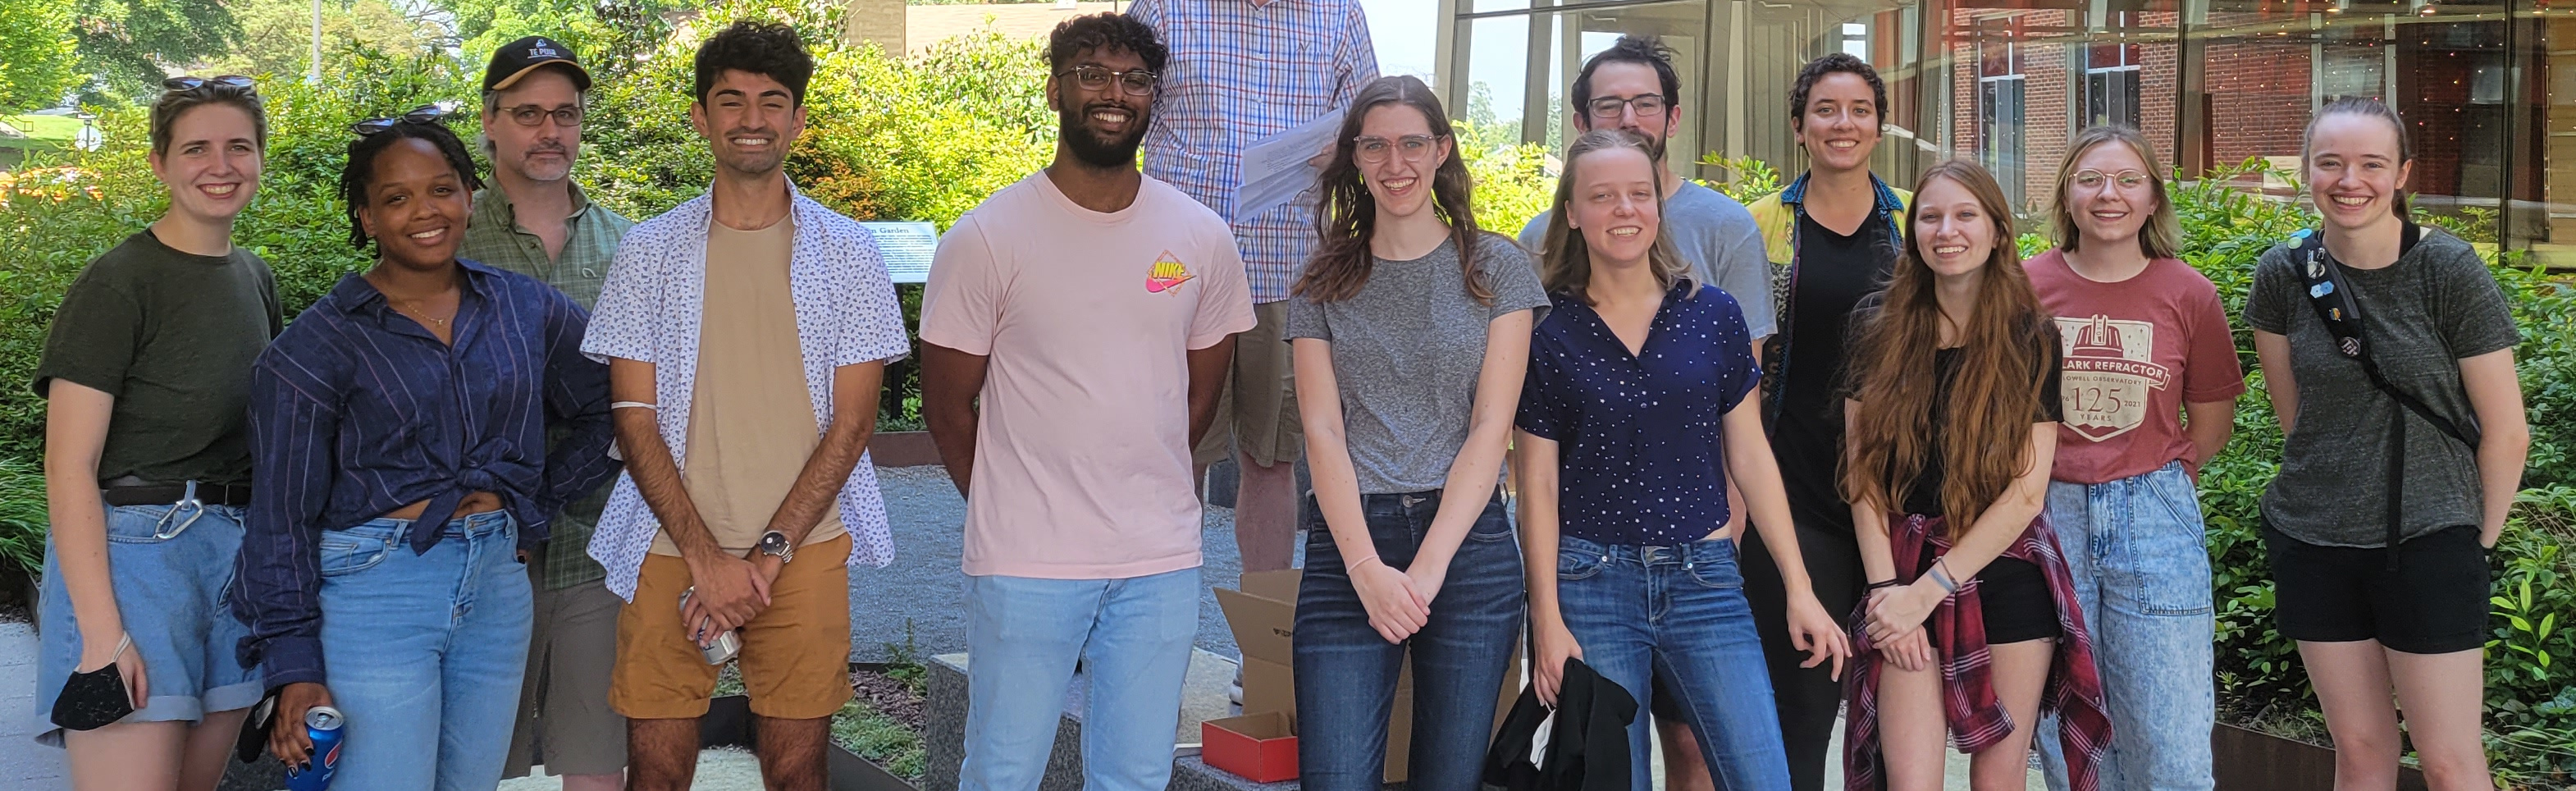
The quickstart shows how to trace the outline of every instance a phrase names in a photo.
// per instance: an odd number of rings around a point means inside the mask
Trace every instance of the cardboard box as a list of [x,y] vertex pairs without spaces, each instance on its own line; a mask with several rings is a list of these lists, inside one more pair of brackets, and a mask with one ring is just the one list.
[[1202,722],[1202,757],[1209,765],[1259,783],[1272,783],[1296,778],[1299,774],[1298,743],[1287,715],[1276,711]]
[[[1292,735],[1298,726],[1292,653],[1295,604],[1303,570],[1292,570],[1244,573],[1239,590],[1215,589],[1215,594],[1243,656],[1243,711],[1247,716],[1275,712],[1285,716]],[[1391,784],[1409,779],[1410,730],[1414,718],[1411,664],[1408,656],[1400,672],[1388,723],[1384,779]],[[1521,691],[1521,656],[1517,645],[1500,688],[1493,727],[1497,730]]]

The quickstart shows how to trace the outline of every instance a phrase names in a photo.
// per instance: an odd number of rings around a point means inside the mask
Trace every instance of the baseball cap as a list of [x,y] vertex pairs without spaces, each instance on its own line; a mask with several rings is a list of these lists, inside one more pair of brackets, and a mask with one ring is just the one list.
[[544,66],[559,64],[568,69],[577,89],[587,91],[591,85],[591,79],[587,72],[576,60],[570,47],[556,40],[541,36],[532,36],[516,40],[496,49],[484,74],[483,86],[486,91],[505,90],[536,69]]

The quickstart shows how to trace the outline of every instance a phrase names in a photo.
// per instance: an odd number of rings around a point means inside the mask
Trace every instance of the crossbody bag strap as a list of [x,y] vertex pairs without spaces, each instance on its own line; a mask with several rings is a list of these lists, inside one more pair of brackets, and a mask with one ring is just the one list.
[[[2475,451],[2478,445],[2453,421],[2432,409],[2428,404],[2390,382],[2375,363],[2357,309],[2357,301],[2337,265],[2326,252],[2320,232],[2304,229],[2300,232],[2295,265],[2306,288],[2310,304],[2340,353],[2358,363],[2372,386],[2450,438]],[[2397,547],[2402,538],[2406,421],[2402,414],[2390,427],[2385,503],[2386,507],[2388,562],[2391,572],[2397,567]]]

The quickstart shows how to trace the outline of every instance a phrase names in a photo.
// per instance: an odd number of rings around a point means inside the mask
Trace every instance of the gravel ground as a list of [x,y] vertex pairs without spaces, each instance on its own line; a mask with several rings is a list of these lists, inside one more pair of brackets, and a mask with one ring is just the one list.
[[[966,650],[962,563],[964,503],[942,467],[880,468],[877,473],[892,525],[897,558],[886,569],[863,568],[852,570],[852,659],[863,662],[886,661],[888,645],[904,646],[908,628],[915,656],[924,657]],[[1204,564],[1198,646],[1231,658],[1240,656],[1210,589],[1235,586],[1240,574],[1240,557],[1235,546],[1232,509],[1208,506],[1203,516]]]

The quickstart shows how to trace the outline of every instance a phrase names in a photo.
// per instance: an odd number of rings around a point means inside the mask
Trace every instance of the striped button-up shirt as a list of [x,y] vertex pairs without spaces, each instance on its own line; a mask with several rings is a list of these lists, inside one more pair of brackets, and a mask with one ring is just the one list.
[[[579,354],[587,317],[568,297],[534,279],[464,260],[464,284],[449,344],[389,305],[383,294],[357,274],[346,275],[329,294],[304,312],[260,355],[251,372],[250,430],[255,486],[230,604],[252,633],[239,645],[239,661],[263,669],[268,687],[325,680],[320,634],[318,546],[323,531],[351,528],[415,503],[428,503],[407,537],[415,553],[432,547],[465,494],[495,492],[520,524],[523,549],[546,538],[549,519],[568,501],[601,485],[619,466],[611,457],[606,366]],[[548,425],[570,425],[569,437],[548,450]]]
[[1169,53],[1153,108],[1151,126],[1144,140],[1143,172],[1173,185],[1227,219],[1236,235],[1256,304],[1284,300],[1309,256],[1316,237],[1313,202],[1300,200],[1248,218],[1236,215],[1234,194],[1241,177],[1241,152],[1251,143],[1313,120],[1348,103],[1378,72],[1365,17],[1357,0],[1135,0],[1126,13],[1158,30]]
[[[508,195],[494,185],[474,194],[473,210],[458,256],[537,278],[565,293],[586,310],[594,306],[621,238],[635,223],[607,208],[590,202],[577,184],[569,184],[574,211],[566,220],[566,239],[559,255],[549,259],[539,237],[518,224]],[[550,526],[549,544],[531,555],[540,565],[544,590],[558,590],[604,578],[605,570],[585,552],[610,490],[604,485],[566,505]]]

